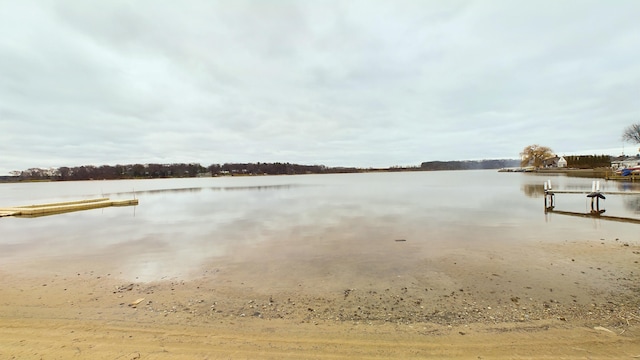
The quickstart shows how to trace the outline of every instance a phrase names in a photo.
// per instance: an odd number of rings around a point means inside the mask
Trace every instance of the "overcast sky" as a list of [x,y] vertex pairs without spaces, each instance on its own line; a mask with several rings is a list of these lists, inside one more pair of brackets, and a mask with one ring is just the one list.
[[[419,165],[422,161],[504,158],[516,158],[525,146],[536,143],[551,147],[558,155],[595,152],[619,155],[623,150],[621,136],[624,128],[640,119],[640,1],[538,1],[442,1],[438,0],[396,1],[282,1],[276,0],[128,1],[24,1],[0,0],[0,174],[28,168],[110,164],[196,162],[206,165],[229,162],[286,162],[335,166],[372,166]],[[625,144],[624,152],[635,155],[638,145]]]

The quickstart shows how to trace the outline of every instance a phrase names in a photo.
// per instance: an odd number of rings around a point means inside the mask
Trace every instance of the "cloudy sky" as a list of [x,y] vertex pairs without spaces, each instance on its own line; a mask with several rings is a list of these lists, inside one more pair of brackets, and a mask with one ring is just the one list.
[[[29,168],[134,163],[198,162],[204,165],[228,162],[285,162],[339,166],[419,165],[422,161],[503,158],[517,158],[523,147],[534,143],[549,146],[558,154],[623,152],[622,130],[640,119],[640,1],[569,0],[503,1],[376,0],[358,1],[205,0],[165,1],[159,0],[29,1],[0,0],[0,174]],[[638,145],[625,144],[624,153],[636,153]]]

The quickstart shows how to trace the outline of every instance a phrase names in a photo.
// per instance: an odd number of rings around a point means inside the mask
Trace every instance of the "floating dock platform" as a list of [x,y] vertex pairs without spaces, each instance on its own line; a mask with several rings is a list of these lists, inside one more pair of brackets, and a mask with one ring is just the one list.
[[63,213],[77,211],[116,206],[133,206],[138,205],[138,199],[120,200],[111,200],[108,198],[100,198],[96,199],[91,199],[74,201],[22,206],[4,208],[0,208],[0,217],[14,216],[27,217],[33,217],[50,215]]

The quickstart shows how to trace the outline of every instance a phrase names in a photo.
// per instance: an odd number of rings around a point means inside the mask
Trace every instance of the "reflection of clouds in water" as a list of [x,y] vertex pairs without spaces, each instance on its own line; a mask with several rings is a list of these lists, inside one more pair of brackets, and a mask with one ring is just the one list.
[[[299,214],[296,202],[305,202],[297,195],[282,195],[277,191],[252,192],[232,191],[214,191],[210,192],[152,192],[139,196],[144,207],[138,212],[136,228],[129,228],[132,233],[148,237],[153,242],[161,244],[157,252],[149,250],[143,262],[129,258],[127,273],[131,276],[145,277],[145,281],[152,279],[157,280],[163,277],[185,276],[196,267],[211,259],[229,256],[231,251],[235,251],[254,244],[276,238],[298,221]],[[268,188],[278,190],[286,187],[252,187],[252,189],[263,189]]]
[[167,263],[152,259],[147,261],[139,260],[134,263],[127,266],[124,272],[126,277],[140,281],[147,282],[156,281],[164,279],[171,279],[183,275],[180,273],[174,273],[170,270],[171,266],[167,267]]
[[[291,177],[270,177],[227,179],[178,179],[143,182],[137,181],[100,182],[114,194],[126,194],[134,186],[144,191],[136,192],[141,204],[135,208],[135,216],[130,208],[109,208],[36,219],[0,219],[0,265],[23,262],[47,256],[71,263],[76,259],[96,259],[132,280],[149,281],[167,278],[186,278],[210,262],[247,261],[248,254],[260,249],[258,256],[281,257],[295,256],[302,261],[312,259],[324,250],[329,258],[336,251],[348,251],[353,257],[367,257],[371,241],[391,241],[404,238],[419,248],[430,249],[434,246],[482,246],[477,237],[491,238],[495,241],[512,241],[546,232],[545,238],[566,240],[567,236],[578,236],[583,228],[577,230],[571,219],[564,221],[557,218],[550,224],[544,222],[539,201],[531,198],[544,193],[540,178],[504,176],[498,172],[439,172],[327,175]],[[584,208],[583,197],[565,197],[562,206]],[[591,181],[579,179],[570,181],[569,185],[588,187]],[[95,186],[92,182],[79,182],[78,194],[83,192],[82,186]],[[569,181],[554,180],[559,189]],[[47,183],[45,191],[55,191],[56,187]],[[39,190],[37,183],[29,186]]]
[[627,195],[624,199],[624,205],[626,209],[635,213],[638,214],[640,213],[640,196],[636,196]]
[[215,191],[257,191],[280,190],[287,190],[295,187],[304,186],[299,184],[283,184],[285,185],[245,186],[237,186],[215,187],[198,187],[182,188],[160,189],[137,191],[118,192],[116,193],[105,194],[105,196],[118,195],[125,195],[130,194],[137,195],[167,193],[193,193],[200,192],[204,190]]
[[168,279],[173,279],[177,278],[186,279],[193,276],[192,272],[204,264],[206,260],[225,255],[226,251],[222,247],[216,248],[210,248],[205,251],[197,247],[190,247],[186,246],[182,248],[171,247],[164,252],[155,254],[146,252],[135,256],[131,256],[124,258],[118,271],[127,279],[147,282]]

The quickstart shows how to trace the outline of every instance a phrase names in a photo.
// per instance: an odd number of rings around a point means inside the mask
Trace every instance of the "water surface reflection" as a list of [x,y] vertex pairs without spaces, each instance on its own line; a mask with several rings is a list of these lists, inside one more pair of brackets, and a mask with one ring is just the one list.
[[249,186],[236,186],[214,187],[200,187],[178,188],[172,188],[136,191],[112,193],[103,194],[106,196],[117,195],[125,195],[129,194],[134,196],[142,194],[174,193],[202,192],[203,191],[256,191],[279,190],[286,190],[298,186],[303,186],[298,184],[285,184],[281,185],[269,185],[261,186],[263,185]]
[[[47,272],[52,270],[72,273],[83,264],[90,264],[131,279],[146,280],[193,276],[206,264],[251,266],[258,259],[284,263],[295,260],[315,264],[315,271],[322,272],[329,268],[345,268],[336,260],[348,258],[355,264],[379,264],[381,268],[403,268],[414,262],[462,249],[471,253],[490,245],[537,241],[564,241],[568,238],[587,238],[615,233],[617,237],[635,234],[637,230],[624,224],[594,226],[590,220],[556,216],[551,221],[544,214],[542,200],[535,197],[546,177],[498,173],[494,171],[422,172],[186,179],[168,179],[144,181],[95,181],[67,183],[37,183],[0,186],[0,201],[13,204],[25,203],[25,197],[35,202],[101,195],[129,198],[134,191],[141,204],[134,208],[107,208],[34,219],[0,218],[0,270],[16,269]],[[555,177],[555,186],[578,187],[590,186],[590,179]],[[620,199],[607,200],[607,213],[633,215]],[[567,211],[584,208],[583,197],[567,197],[558,202]],[[398,250],[396,239],[407,239],[402,252]]]

